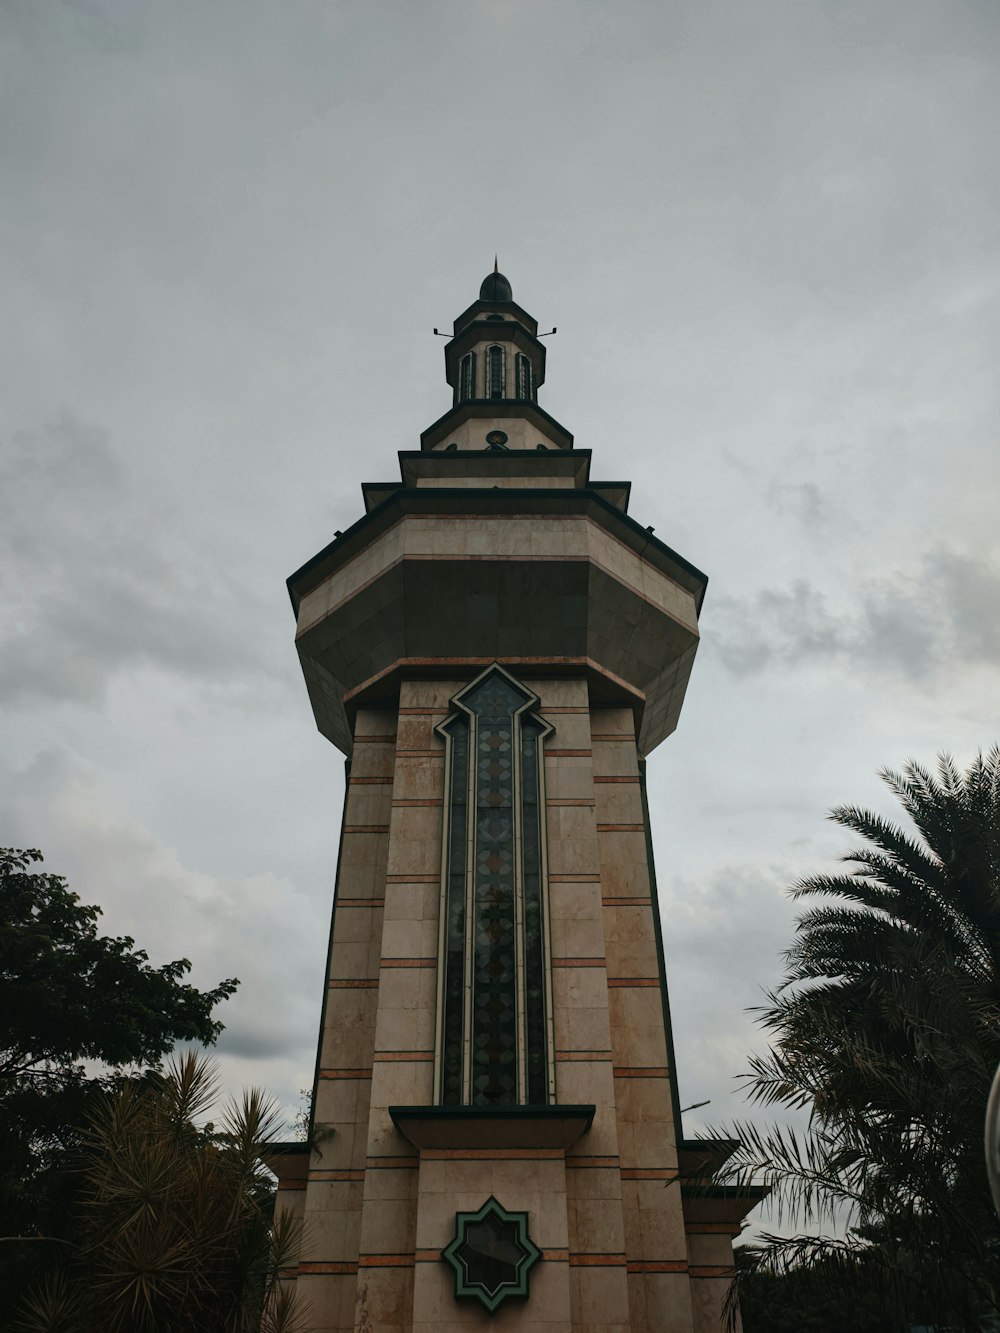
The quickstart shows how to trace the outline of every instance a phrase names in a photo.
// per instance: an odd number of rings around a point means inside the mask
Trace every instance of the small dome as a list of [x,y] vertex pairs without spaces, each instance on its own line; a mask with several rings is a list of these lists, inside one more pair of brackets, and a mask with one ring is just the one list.
[[479,297],[480,301],[495,303],[507,303],[513,301],[511,284],[502,273],[495,271],[490,273],[482,283]]

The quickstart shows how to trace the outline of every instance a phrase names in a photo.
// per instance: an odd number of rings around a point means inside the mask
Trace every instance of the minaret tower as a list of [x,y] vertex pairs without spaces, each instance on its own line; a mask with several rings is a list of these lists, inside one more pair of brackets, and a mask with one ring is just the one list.
[[590,480],[591,454],[536,402],[546,371],[545,343],[495,266],[444,348],[453,406],[400,456],[401,481],[363,485],[366,514],[289,579],[300,658],[318,726],[349,762],[309,1144],[287,1146],[274,1160],[282,1206],[302,1214],[306,1227],[295,1287],[318,1333],[444,1332],[496,1326],[534,1332],[720,1333],[733,1236],[758,1195],[703,1184],[732,1145],[682,1140],[644,780],[645,758],[675,727],[696,650],[705,576],[628,515],[629,482]]

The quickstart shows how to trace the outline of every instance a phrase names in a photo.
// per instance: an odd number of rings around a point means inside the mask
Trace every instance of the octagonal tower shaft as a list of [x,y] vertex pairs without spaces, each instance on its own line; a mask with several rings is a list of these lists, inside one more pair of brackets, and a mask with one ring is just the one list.
[[540,1255],[528,1294],[501,1305],[504,1322],[517,1329],[717,1332],[731,1257],[730,1238],[752,1201],[683,1188],[678,1173],[704,1174],[726,1145],[681,1140],[644,780],[645,755],[675,727],[697,643],[704,576],[628,516],[629,483],[590,481],[590,453],[536,403],[546,364],[535,321],[514,302],[508,281],[495,272],[459,320],[444,352],[453,405],[400,460],[400,481],[365,485],[365,515],[289,579],[302,666],[319,728],[350,760],[309,1146],[284,1150],[276,1159],[283,1203],[308,1223],[295,1283],[319,1331],[466,1329],[487,1317],[441,1256],[455,1238],[455,1212],[476,1216],[488,1199],[526,1222]]

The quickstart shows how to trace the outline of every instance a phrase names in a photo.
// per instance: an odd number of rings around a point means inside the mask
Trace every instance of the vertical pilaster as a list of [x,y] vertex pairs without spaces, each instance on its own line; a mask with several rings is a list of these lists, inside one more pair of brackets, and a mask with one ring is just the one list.
[[592,1129],[566,1153],[566,1178],[572,1329],[628,1330],[630,1326],[617,1125],[615,1115],[608,983],[601,899],[601,872],[595,822],[595,793],[587,685],[580,679],[526,681],[540,695],[542,716],[555,728],[546,745],[546,799],[557,1101],[562,1104],[593,1103],[597,1109]]
[[392,1104],[432,1104],[436,1005],[437,933],[440,888],[444,745],[433,729],[447,715],[448,701],[462,683],[409,681],[401,685],[394,763],[378,995],[373,1048],[370,1117],[367,1132],[367,1171],[364,1188],[356,1317],[357,1329],[409,1329],[412,1325],[419,1159],[414,1149],[395,1129],[386,1110]]
[[632,711],[620,709],[595,709],[592,718],[594,759],[595,823],[600,852],[614,1078],[631,1313],[633,1333],[660,1333],[665,1328],[691,1330],[693,1317],[677,1157],[672,1090],[674,1071],[669,1068],[648,859],[647,835]]
[[688,1223],[687,1232],[688,1252],[690,1268],[695,1333],[719,1333],[720,1329],[727,1328],[727,1333],[742,1333],[742,1323],[737,1310],[734,1323],[730,1326],[726,1325],[725,1305],[733,1272],[733,1248],[734,1226],[727,1223]]
[[297,1284],[298,1293],[315,1333],[348,1333],[356,1327],[354,1322],[371,1080],[378,995],[386,868],[389,840],[395,743],[395,717],[391,712],[361,711],[356,720],[354,750],[346,798],[315,1093],[313,1143],[302,1215],[305,1227]]

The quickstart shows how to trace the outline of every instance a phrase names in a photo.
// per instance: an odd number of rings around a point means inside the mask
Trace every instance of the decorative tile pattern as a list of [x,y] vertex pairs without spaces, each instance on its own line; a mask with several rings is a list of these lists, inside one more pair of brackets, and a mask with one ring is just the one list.
[[444,910],[446,914],[445,939],[445,978],[442,1027],[443,1049],[442,1072],[442,1101],[446,1104],[460,1104],[463,1099],[463,1016],[465,985],[466,912],[466,852],[467,834],[469,725],[465,715],[458,715],[448,725],[451,743],[451,810],[448,828],[449,839]]
[[492,668],[455,700],[460,709],[440,728],[450,745],[450,786],[446,827],[447,856],[443,906],[445,965],[440,1032],[442,1042],[440,1093],[442,1103],[483,1105],[544,1104],[549,1100],[547,995],[548,945],[545,935],[541,765],[541,741],[550,728],[526,710],[535,697],[498,668]]
[[547,942],[545,938],[542,889],[541,824],[542,814],[539,786],[540,740],[542,728],[534,718],[523,719],[521,731],[522,892],[523,896],[524,946],[524,997],[526,1013],[526,1078],[527,1100],[529,1104],[545,1104],[548,1100],[546,982]]
[[508,1212],[492,1195],[477,1212],[456,1212],[456,1235],[442,1253],[442,1258],[455,1272],[455,1297],[471,1297],[479,1300],[491,1315],[507,1297],[527,1297],[529,1288],[529,1274],[542,1255],[528,1235],[528,1214],[524,1212]]
[[476,795],[475,799],[476,847],[473,916],[472,1104],[510,1104],[518,1101],[516,931],[515,906],[513,741],[516,724],[515,712],[527,702],[527,696],[515,690],[503,676],[492,674],[462,700],[477,716]]

